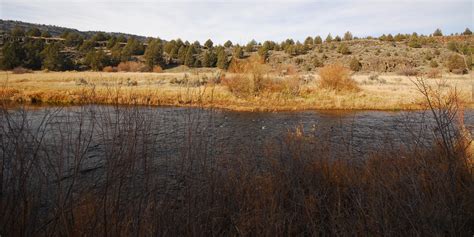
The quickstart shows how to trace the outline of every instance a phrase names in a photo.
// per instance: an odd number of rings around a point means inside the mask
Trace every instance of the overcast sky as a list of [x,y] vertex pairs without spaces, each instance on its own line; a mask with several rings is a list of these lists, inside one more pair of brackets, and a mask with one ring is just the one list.
[[171,39],[179,38],[191,41],[198,40],[202,43],[209,38],[218,44],[230,39],[234,42],[244,43],[254,39],[258,41],[270,40],[281,41],[287,38],[303,41],[306,36],[320,35],[324,37],[331,32],[333,36],[340,35],[349,30],[356,36],[378,35],[392,33],[410,33],[414,32],[429,34],[439,27],[445,33],[463,32],[466,27],[473,29],[473,0],[462,1],[454,0],[423,1],[419,0],[403,0],[394,1],[384,0],[322,1],[286,0],[272,1],[268,0],[252,1],[248,0],[214,1],[205,0],[192,1],[188,0],[168,1],[107,1],[75,0],[71,1],[31,0],[0,0],[0,18],[6,20],[17,20],[35,23],[48,24],[74,28],[81,30],[95,30],[111,32],[120,32]]

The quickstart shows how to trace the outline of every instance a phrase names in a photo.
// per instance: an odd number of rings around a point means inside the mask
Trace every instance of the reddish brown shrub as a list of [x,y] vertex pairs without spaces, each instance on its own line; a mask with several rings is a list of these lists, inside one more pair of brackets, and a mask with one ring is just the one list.
[[350,74],[350,70],[347,68],[339,64],[334,64],[325,66],[319,70],[320,82],[320,87],[334,90],[339,91],[356,91],[360,89],[355,81],[351,79]]
[[107,66],[103,68],[103,72],[117,72],[117,68],[111,66]]
[[442,74],[441,70],[437,69],[438,68],[435,68],[431,69],[431,70],[426,73],[428,74],[426,74],[428,78],[441,78]]
[[129,61],[127,62],[122,62],[117,66],[117,70],[120,72],[146,72],[147,70],[147,66],[144,64],[140,62],[137,62]]
[[163,71],[162,67],[158,65],[157,65],[153,67],[152,72],[157,73],[162,73]]

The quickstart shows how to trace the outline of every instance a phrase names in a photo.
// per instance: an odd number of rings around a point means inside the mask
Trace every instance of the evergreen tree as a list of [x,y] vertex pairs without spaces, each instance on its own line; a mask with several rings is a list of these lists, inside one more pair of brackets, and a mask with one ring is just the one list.
[[166,54],[172,54],[170,53],[174,50],[173,49],[177,48],[176,42],[175,40],[171,40],[171,41],[165,43],[164,48],[164,52],[168,53]]
[[37,37],[41,36],[41,32],[38,28],[34,27],[34,28],[29,29],[26,34],[29,36],[36,37]]
[[264,44],[263,46],[259,48],[258,53],[263,60],[266,61],[269,55],[269,44]]
[[122,50],[122,61],[128,61],[134,55],[143,55],[144,51],[144,47],[143,44],[133,37],[132,37],[130,38],[129,38],[126,45],[125,46]]
[[442,32],[439,28],[435,30],[433,34],[433,36],[443,36]]
[[344,35],[344,39],[345,41],[349,41],[353,39],[353,36],[351,32],[347,31]]
[[350,69],[356,72],[359,71],[360,71],[360,70],[362,66],[359,60],[355,57],[351,59],[350,64]]
[[244,58],[243,57],[244,53],[242,47],[238,46],[234,48],[233,53],[233,57],[237,58],[238,59]]
[[185,44],[183,42],[182,40],[178,38],[176,41],[176,45],[178,48],[178,49]]
[[201,47],[200,42],[196,40],[196,42],[195,40],[193,44],[195,49],[197,49]]
[[314,39],[314,44],[322,44],[322,38],[320,36],[316,36]]
[[1,59],[1,65],[3,69],[12,69],[19,66],[22,66],[26,56],[25,51],[21,44],[19,42],[13,41],[15,42],[6,42],[3,47],[2,50],[3,57]]
[[467,27],[463,33],[463,35],[472,35],[472,33],[470,29],[468,28]]
[[329,33],[325,40],[325,42],[329,43],[332,42],[333,39],[330,33]]
[[66,46],[73,47],[77,47],[81,45],[82,45],[83,41],[83,37],[79,34],[75,32],[74,32],[67,34],[67,36],[65,38],[65,42],[64,42]]
[[63,56],[60,52],[60,47],[59,43],[53,43],[48,45],[47,45],[42,52],[43,62],[43,68],[46,69],[50,70],[55,71],[63,70],[65,67],[65,60]]
[[25,55],[24,66],[33,70],[37,70],[41,69],[42,65],[42,60],[41,53],[44,48],[44,42],[39,40],[29,40],[25,43],[24,47],[26,56]]
[[304,45],[309,46],[313,45],[314,43],[314,39],[311,37],[309,36],[305,39],[304,44]]
[[10,35],[13,37],[21,37],[25,36],[25,33],[23,29],[17,26],[11,30]]
[[87,64],[91,69],[96,71],[101,70],[106,66],[110,65],[110,59],[102,50],[94,51],[96,50],[92,50],[86,55],[85,60],[85,64]]
[[213,47],[213,43],[211,39],[209,39],[205,42],[204,46],[209,49],[211,49]]
[[48,38],[53,36],[47,31],[44,31],[41,33],[41,37],[43,37]]
[[193,45],[190,45],[187,50],[184,63],[186,66],[190,67],[194,66],[195,62],[195,59],[194,54],[196,53]]
[[228,48],[233,46],[233,43],[229,40],[228,40],[224,43],[224,47]]
[[184,45],[183,45],[179,48],[178,53],[178,58],[181,64],[184,64],[186,58],[187,50],[186,46]]
[[227,56],[225,50],[223,49],[219,49],[217,55],[217,67],[221,69],[227,69],[228,64],[227,60]]
[[204,53],[203,58],[201,63],[203,67],[210,67],[210,55],[209,51],[208,51]]
[[387,41],[393,42],[394,41],[394,37],[390,34],[388,34],[386,38],[386,42]]
[[253,52],[254,50],[254,46],[258,45],[256,44],[258,43],[254,40],[252,40],[249,42],[248,43],[245,48],[245,51],[249,52]]
[[347,45],[345,43],[341,43],[341,44],[338,49],[338,52],[344,55],[352,54],[351,53],[351,52]]
[[99,32],[95,34],[92,38],[93,41],[106,41],[108,39],[107,35],[102,32]]
[[149,43],[148,47],[147,47],[144,55],[147,66],[151,69],[156,65],[160,65],[160,67],[163,63],[163,49],[162,44],[158,40],[154,40]]
[[404,40],[405,38],[405,36],[399,33],[394,37],[395,42],[396,41],[399,42]]
[[333,39],[337,42],[340,42],[342,40],[340,36],[337,36]]

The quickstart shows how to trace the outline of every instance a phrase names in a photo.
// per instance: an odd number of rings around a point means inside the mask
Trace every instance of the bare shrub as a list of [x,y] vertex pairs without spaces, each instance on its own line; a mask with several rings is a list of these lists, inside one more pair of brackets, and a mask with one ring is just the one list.
[[153,67],[152,72],[157,73],[162,73],[163,71],[162,67],[158,65],[157,65]]
[[21,67],[15,67],[12,71],[13,74],[19,74],[32,73],[33,71],[29,69]]
[[429,70],[426,75],[429,78],[441,78],[442,74],[441,70],[440,70],[436,68],[433,68]]
[[360,90],[356,82],[351,78],[349,69],[339,64],[333,64],[325,66],[319,70],[320,81],[319,83],[321,88],[324,88],[339,91],[356,91]]
[[120,72],[145,72],[147,71],[147,67],[145,64],[138,62],[130,61],[126,61],[128,62],[122,62],[117,66],[117,70]]
[[117,68],[111,66],[107,66],[103,68],[103,72],[117,72]]
[[237,74],[237,75],[227,78],[223,80],[223,84],[227,86],[231,92],[239,96],[247,96],[252,95],[256,96],[265,91],[267,86],[271,84],[271,81],[268,77],[267,73],[271,70],[264,62],[261,57],[257,55],[254,55],[246,59],[238,59],[232,60],[228,70],[230,72]]
[[238,97],[247,97],[254,94],[254,84],[252,80],[247,76],[243,75],[235,75],[231,77],[227,77],[223,78],[221,83],[229,89],[229,91]]
[[400,70],[398,72],[399,75],[408,76],[417,76],[419,74],[418,70],[417,70],[413,67],[406,66],[404,67]]
[[467,73],[467,71],[466,62],[463,56],[456,54],[452,54],[447,58],[446,62],[446,66],[450,72],[452,72],[458,74],[463,74]]

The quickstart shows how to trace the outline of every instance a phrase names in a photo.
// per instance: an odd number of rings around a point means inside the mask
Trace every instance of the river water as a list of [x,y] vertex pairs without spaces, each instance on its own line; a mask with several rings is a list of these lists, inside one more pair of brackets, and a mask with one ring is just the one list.
[[[23,120],[27,122],[32,134],[37,133],[44,135],[43,143],[54,147],[67,140],[77,140],[77,134],[90,135],[89,148],[85,151],[89,157],[101,158],[104,143],[120,141],[122,145],[130,143],[145,144],[155,157],[163,157],[190,156],[193,149],[206,150],[206,155],[217,156],[229,156],[241,154],[258,157],[263,155],[265,150],[270,146],[277,147],[285,141],[290,133],[312,138],[324,143],[337,156],[339,151],[349,151],[354,156],[364,156],[384,148],[401,149],[409,147],[416,143],[429,146],[437,130],[430,111],[409,111],[388,112],[384,111],[310,111],[288,112],[240,112],[193,108],[159,107],[136,107],[91,105],[87,106],[19,108],[9,110],[9,119],[19,124]],[[474,124],[474,110],[468,110],[463,113],[464,124],[471,130]],[[5,115],[2,119],[2,126],[7,125]]]

